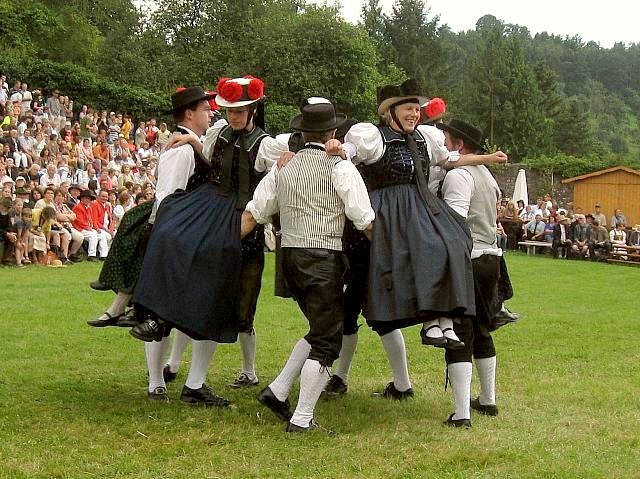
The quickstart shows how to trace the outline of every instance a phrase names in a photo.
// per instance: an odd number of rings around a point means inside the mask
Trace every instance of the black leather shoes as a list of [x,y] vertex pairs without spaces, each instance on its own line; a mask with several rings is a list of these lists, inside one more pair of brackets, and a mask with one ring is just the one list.
[[107,312],[102,314],[108,318],[103,319],[97,318],[99,319],[89,320],[88,319],[87,324],[93,327],[100,327],[113,326],[117,325],[119,320],[123,315],[112,316]]
[[118,327],[126,327],[131,328],[137,325],[142,322],[142,317],[138,312],[135,307],[131,307],[123,316],[121,316],[117,324]]
[[204,383],[200,389],[192,389],[184,385],[180,398],[183,401],[193,405],[203,405],[207,407],[228,407],[232,404],[230,401],[214,394],[212,390]]
[[322,394],[325,399],[335,399],[339,398],[343,396],[347,393],[348,388],[346,383],[342,379],[342,378],[334,374],[329,380]]
[[412,388],[405,391],[399,391],[395,386],[393,382],[389,382],[382,392],[375,392],[373,396],[385,397],[383,398],[398,400],[404,400],[409,398],[413,398],[414,394]]
[[520,318],[520,314],[509,311],[506,307],[503,307],[495,316],[496,319],[507,322],[514,322],[519,320]]
[[166,387],[158,386],[151,392],[148,391],[147,395],[149,400],[156,401],[169,402],[169,398],[167,394]]
[[256,376],[250,377],[246,372],[241,372],[237,378],[231,383],[228,386],[234,389],[240,389],[257,386],[259,384],[259,380]]
[[432,346],[440,348],[445,348],[447,345],[447,340],[444,336],[438,337],[430,337],[426,334],[428,330],[437,326],[433,326],[421,329],[420,333],[422,344],[428,346]]
[[100,291],[109,291],[110,289],[99,281],[100,280],[95,280],[90,283],[90,287],[95,290]]
[[479,398],[471,399],[470,404],[471,409],[473,409],[484,415],[493,416],[498,416],[498,409],[496,405],[482,405],[479,400]]
[[[464,349],[465,345],[466,344],[458,339],[450,338],[445,335],[446,345],[446,349],[456,350],[463,349]],[[452,329],[450,328],[446,328],[444,329],[443,330],[443,334],[447,331],[452,331]]]
[[471,428],[471,420],[469,419],[453,419],[454,413],[449,416],[449,418],[443,423],[446,425],[459,428],[461,427],[466,428]]
[[175,380],[177,376],[177,372],[175,373],[170,370],[170,366],[168,364],[164,366],[163,371],[163,377],[166,384]]
[[283,421],[290,421],[293,414],[291,410],[289,400],[282,401],[278,400],[269,387],[265,387],[257,396],[258,401],[271,410],[277,417]]
[[134,326],[129,332],[135,338],[146,342],[161,341],[165,335],[165,329],[166,327],[165,322],[157,318],[149,318],[144,321]]
[[88,262],[93,262],[98,261],[97,257],[95,256],[88,256],[87,259]]

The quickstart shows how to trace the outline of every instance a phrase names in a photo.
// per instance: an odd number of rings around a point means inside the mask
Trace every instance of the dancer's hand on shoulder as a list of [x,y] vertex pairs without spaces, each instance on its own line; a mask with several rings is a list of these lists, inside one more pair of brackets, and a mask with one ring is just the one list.
[[508,161],[508,155],[503,152],[499,150],[489,155],[488,156],[489,160],[494,163],[507,163]]
[[199,148],[200,152],[202,149],[202,144],[196,139],[192,135],[186,134],[172,135],[165,147],[165,151],[170,149],[179,147],[187,144],[191,144],[195,148]]
[[277,165],[278,169],[279,169],[285,166],[295,155],[296,154],[290,151],[286,151],[288,152],[283,152],[277,162]]
[[339,156],[346,160],[346,155],[342,146],[342,144],[339,140],[335,139],[329,139],[325,144],[325,150],[328,155],[333,156]]

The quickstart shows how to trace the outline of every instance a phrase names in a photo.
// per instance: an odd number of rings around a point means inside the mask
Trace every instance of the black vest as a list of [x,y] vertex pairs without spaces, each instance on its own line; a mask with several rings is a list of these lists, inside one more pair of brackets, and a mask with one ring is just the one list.
[[365,165],[362,169],[362,173],[368,188],[371,191],[388,186],[411,183],[416,184],[414,169],[416,165],[421,165],[428,182],[429,172],[429,158],[426,140],[418,130],[414,130],[411,134],[416,141],[420,158],[413,158],[403,135],[388,127],[380,127],[379,129],[385,148],[384,153],[380,160],[370,165]]

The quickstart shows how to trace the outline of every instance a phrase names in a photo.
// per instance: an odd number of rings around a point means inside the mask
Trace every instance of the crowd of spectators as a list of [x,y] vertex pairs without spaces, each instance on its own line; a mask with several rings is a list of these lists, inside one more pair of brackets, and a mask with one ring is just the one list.
[[134,121],[129,114],[94,110],[86,104],[76,109],[72,98],[54,90],[46,97],[40,89],[30,90],[26,82],[14,81],[11,88],[5,76],[0,74],[0,115],[2,132],[0,139],[0,258],[4,264],[13,264],[19,267],[29,264],[67,264],[84,260],[93,261],[106,258],[113,235],[126,211],[146,201],[153,200],[155,195],[155,175],[158,156],[172,135],[163,122],[156,126],[156,119]]
[[536,204],[526,206],[522,200],[515,203],[505,198],[498,207],[498,218],[497,235],[499,244],[515,250],[521,241],[534,241],[550,244],[549,250],[554,258],[564,258],[606,260],[613,254],[627,259],[626,255],[620,256],[629,249],[620,246],[640,248],[640,224],[628,229],[627,219],[620,209],[616,209],[613,216],[608,221],[599,204],[595,203],[593,212],[585,214],[580,207],[573,208],[573,204],[569,203],[562,209],[547,193],[544,197],[537,198]]

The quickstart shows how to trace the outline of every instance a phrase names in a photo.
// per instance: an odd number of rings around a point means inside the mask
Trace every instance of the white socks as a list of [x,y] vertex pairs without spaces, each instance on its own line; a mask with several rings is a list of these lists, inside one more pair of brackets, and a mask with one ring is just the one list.
[[350,335],[343,335],[342,340],[342,344],[338,360],[338,364],[334,374],[342,379],[345,384],[347,383],[350,369],[356,349],[358,338],[357,333]]
[[443,333],[444,337],[455,340],[456,341],[460,341],[453,329],[453,321],[451,318],[441,317],[439,320],[440,327]]
[[456,362],[448,365],[448,374],[452,386],[454,399],[454,415],[451,419],[470,419],[470,404],[472,369],[472,362]]
[[209,366],[214,352],[217,346],[217,343],[213,341],[199,341],[193,340],[192,345],[192,357],[191,364],[185,386],[191,389],[200,389],[205,382]]
[[170,356],[167,362],[169,368],[172,373],[177,373],[180,365],[182,356],[186,348],[188,343],[192,339],[177,329],[175,329],[171,352]]
[[481,388],[479,398],[480,404],[485,405],[496,405],[495,392],[496,356],[494,356],[489,358],[475,359],[476,367],[480,381]]
[[442,327],[440,327],[440,319],[435,319],[423,323],[423,327],[425,331],[426,336],[432,338],[439,338],[443,337]]
[[251,333],[245,333],[243,332],[239,333],[239,339],[242,355],[242,372],[244,373],[252,379],[256,379],[255,366],[256,340],[255,330]]
[[291,387],[300,374],[304,364],[307,359],[311,349],[310,344],[303,338],[296,343],[286,364],[279,374],[269,386],[269,387],[278,400],[285,401],[288,397]]
[[329,370],[320,364],[317,360],[307,359],[302,368],[300,378],[301,383],[298,403],[290,422],[301,427],[308,427],[314,416],[314,408],[329,378]]
[[395,388],[399,391],[404,392],[411,388],[407,364],[406,349],[404,339],[400,330],[396,329],[380,337],[385,350],[393,372],[393,381]]
[[164,338],[160,341],[148,342],[145,343],[145,354],[147,362],[148,372],[149,378],[148,391],[153,392],[156,387],[166,387],[163,375],[164,360],[169,343],[168,338]]
[[116,296],[106,312],[113,317],[123,314],[127,305],[132,297],[132,295],[120,292],[117,292]]

